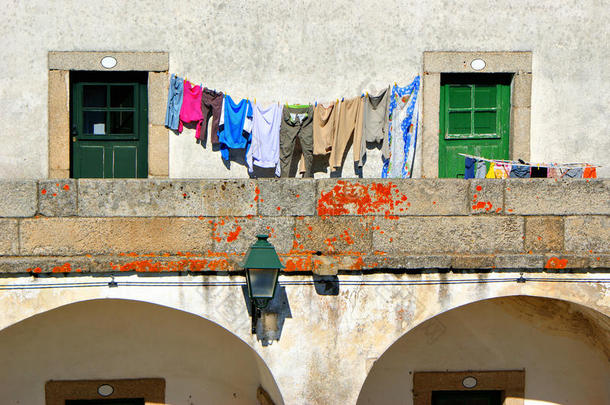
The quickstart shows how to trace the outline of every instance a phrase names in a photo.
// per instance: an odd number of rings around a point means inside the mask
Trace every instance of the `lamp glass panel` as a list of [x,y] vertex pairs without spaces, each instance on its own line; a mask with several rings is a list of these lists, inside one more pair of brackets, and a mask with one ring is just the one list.
[[250,282],[250,292],[253,298],[272,298],[274,291],[278,269],[248,269],[248,275]]

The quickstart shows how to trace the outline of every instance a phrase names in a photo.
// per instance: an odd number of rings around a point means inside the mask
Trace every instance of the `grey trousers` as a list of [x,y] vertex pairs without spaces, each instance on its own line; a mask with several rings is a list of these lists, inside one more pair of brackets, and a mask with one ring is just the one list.
[[[288,177],[292,163],[294,148],[296,139],[298,138],[302,151],[305,164],[305,171],[302,177],[313,177],[312,169],[313,155],[313,107],[301,108],[291,108],[286,105],[283,109],[283,117],[280,129],[280,161],[281,177]],[[294,118],[294,115],[302,114],[306,113],[308,116],[301,121],[298,117]]]

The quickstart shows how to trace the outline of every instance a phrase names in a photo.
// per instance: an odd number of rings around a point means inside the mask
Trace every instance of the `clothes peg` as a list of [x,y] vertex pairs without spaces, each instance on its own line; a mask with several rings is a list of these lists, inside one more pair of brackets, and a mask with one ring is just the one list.
[[344,97],[342,97],[341,101],[343,102],[344,101]]
[[317,101],[315,101],[315,105],[313,106],[317,107]]

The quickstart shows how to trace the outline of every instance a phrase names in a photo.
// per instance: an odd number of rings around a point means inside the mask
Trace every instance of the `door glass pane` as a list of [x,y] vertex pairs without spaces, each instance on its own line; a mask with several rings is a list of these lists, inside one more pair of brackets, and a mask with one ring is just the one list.
[[111,86],[110,91],[110,97],[111,101],[110,106],[113,107],[134,107],[134,86]]
[[474,118],[475,134],[496,134],[496,111],[485,111],[481,112],[479,111],[474,113]]
[[106,86],[102,85],[83,85],[83,107],[107,107],[106,98]]
[[102,111],[83,111],[83,126],[82,130],[83,134],[104,135],[106,134],[106,130],[105,126],[106,120],[106,112]]
[[449,86],[449,108],[471,108],[471,86]]
[[450,112],[448,118],[448,134],[471,134],[471,112]]
[[488,86],[477,85],[475,88],[475,108],[497,108],[497,97],[496,99],[497,91],[496,86]]
[[134,133],[134,113],[131,111],[114,111],[110,113],[110,133],[115,134],[130,134]]

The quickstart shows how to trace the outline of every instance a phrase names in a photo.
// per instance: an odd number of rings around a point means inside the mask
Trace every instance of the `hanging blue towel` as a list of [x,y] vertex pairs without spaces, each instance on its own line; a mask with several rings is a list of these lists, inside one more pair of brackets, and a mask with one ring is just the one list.
[[465,161],[465,168],[464,179],[469,179],[474,178],[475,172],[475,166],[476,160],[472,158],[466,156]]

